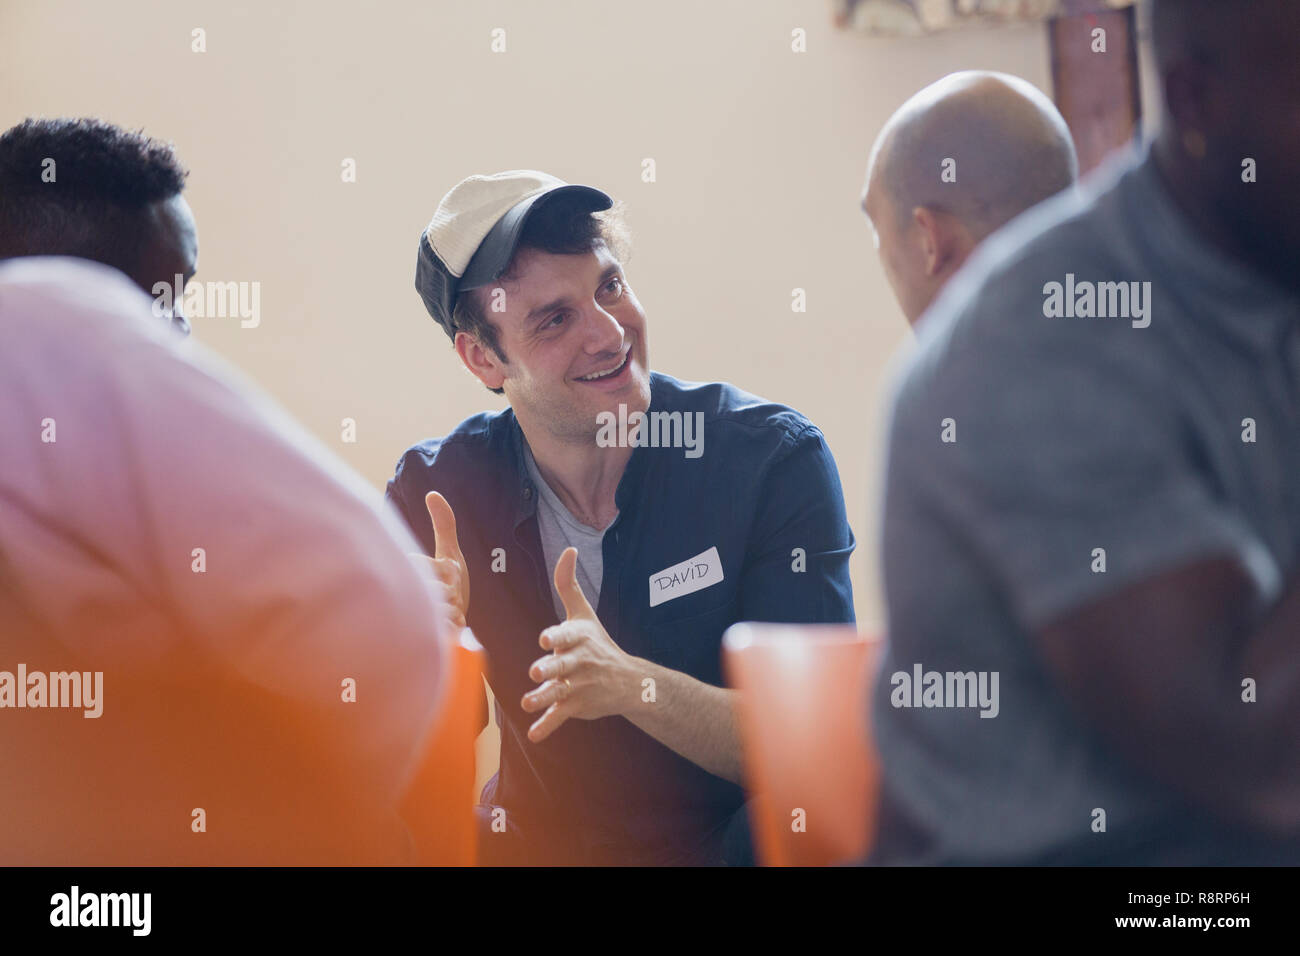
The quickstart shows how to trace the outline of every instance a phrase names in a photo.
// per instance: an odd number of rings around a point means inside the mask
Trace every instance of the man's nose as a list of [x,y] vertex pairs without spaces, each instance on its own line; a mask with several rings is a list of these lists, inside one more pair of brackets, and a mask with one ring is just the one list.
[[604,352],[615,353],[621,351],[625,336],[624,328],[612,314],[597,304],[593,304],[585,318],[587,328],[586,345],[587,351],[596,354]]

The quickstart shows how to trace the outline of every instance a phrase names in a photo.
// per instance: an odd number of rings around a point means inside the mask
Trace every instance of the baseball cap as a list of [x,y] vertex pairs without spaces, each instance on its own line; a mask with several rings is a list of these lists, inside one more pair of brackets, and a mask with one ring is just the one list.
[[590,186],[571,184],[543,172],[532,170],[512,170],[489,175],[473,175],[461,181],[443,197],[428,226],[420,236],[415,285],[429,313],[454,340],[456,329],[451,316],[458,293],[486,285],[498,279],[509,264],[527,222],[539,208],[561,197],[586,207],[590,213],[610,208],[614,201],[605,193]]

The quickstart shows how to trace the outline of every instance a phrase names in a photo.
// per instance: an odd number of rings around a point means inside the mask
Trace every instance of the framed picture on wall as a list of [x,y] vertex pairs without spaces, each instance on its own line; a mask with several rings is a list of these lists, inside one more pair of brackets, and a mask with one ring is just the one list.
[[832,0],[833,19],[837,26],[873,34],[898,36],[917,35],[968,26],[987,25],[1043,20],[1053,17],[1112,11],[1131,6],[1135,0]]

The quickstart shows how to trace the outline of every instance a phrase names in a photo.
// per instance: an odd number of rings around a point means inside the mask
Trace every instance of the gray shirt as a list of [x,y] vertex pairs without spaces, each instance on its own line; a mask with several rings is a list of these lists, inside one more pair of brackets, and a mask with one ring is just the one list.
[[571,546],[577,549],[577,580],[593,610],[598,607],[603,576],[603,540],[606,529],[596,529],[582,523],[568,510],[542,476],[526,440],[524,454],[529,473],[538,490],[537,519],[540,539],[547,566],[553,601],[559,618],[562,622],[566,616],[563,605],[554,584],[554,571],[559,558],[565,549]]
[[[1045,625],[1142,579],[1212,556],[1233,555],[1253,578],[1261,606],[1273,602],[1297,562],[1300,521],[1300,303],[1218,253],[1191,231],[1148,159],[1139,154],[1100,175],[1091,189],[1058,197],[1032,210],[986,242],[925,317],[895,395],[890,430],[882,536],[889,639],[873,701],[874,726],[885,773],[885,806],[906,816],[919,839],[881,851],[886,860],[1019,862],[1054,858],[1121,859],[1184,815],[1182,800],[1119,758],[1065,703],[1060,689],[1040,664],[1031,634]],[[911,683],[919,663],[923,672],[998,674],[997,708],[959,707],[956,694],[934,697],[949,706],[926,706]],[[1083,283],[1148,282],[1128,290],[1146,295],[1146,316],[1083,317],[1078,312],[1122,311],[1111,287],[1109,310],[1083,306]],[[1051,282],[1076,291],[1081,307],[1061,315]],[[1097,809],[1104,810],[1106,831],[1096,832]],[[1186,847],[1183,837],[1170,837],[1169,848]]]

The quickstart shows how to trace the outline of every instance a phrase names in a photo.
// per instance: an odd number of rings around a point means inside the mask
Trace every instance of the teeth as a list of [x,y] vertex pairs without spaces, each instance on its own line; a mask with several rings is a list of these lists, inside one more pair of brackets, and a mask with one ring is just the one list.
[[611,376],[621,370],[626,361],[626,358],[612,368],[602,372],[595,373],[585,376],[580,377],[579,380],[586,381],[592,381]]

